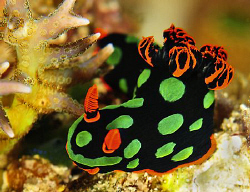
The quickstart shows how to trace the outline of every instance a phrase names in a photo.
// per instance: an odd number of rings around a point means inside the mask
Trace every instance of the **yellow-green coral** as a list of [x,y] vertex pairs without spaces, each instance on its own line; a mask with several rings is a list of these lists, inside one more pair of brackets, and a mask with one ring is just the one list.
[[[0,100],[0,104],[5,112],[14,133],[14,141],[27,133],[40,114],[46,114],[54,111],[71,113],[78,116],[83,114],[83,106],[74,100],[65,93],[66,88],[78,82],[86,82],[101,72],[97,70],[113,51],[112,45],[108,45],[97,54],[91,57],[85,57],[85,61],[81,63],[74,59],[90,47],[98,38],[100,34],[94,34],[71,43],[61,45],[49,43],[51,40],[56,38],[70,28],[74,28],[85,25],[90,22],[86,19],[75,15],[72,11],[75,0],[65,0],[55,12],[46,17],[42,17],[38,19],[33,19],[28,0],[7,0],[4,10],[4,21],[3,19],[4,30],[2,33],[3,40],[15,49],[17,58],[15,63],[11,63],[11,70],[4,77],[4,83],[9,83],[9,81],[17,82],[32,89],[30,93],[18,93],[1,96]],[[0,128],[0,151],[5,150],[9,138]]]

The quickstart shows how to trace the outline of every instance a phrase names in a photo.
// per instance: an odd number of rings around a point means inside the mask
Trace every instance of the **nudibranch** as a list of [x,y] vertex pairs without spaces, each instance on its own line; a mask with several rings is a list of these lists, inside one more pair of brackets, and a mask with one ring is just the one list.
[[[87,25],[89,20],[73,13],[73,7],[76,0],[64,0],[52,14],[38,18],[34,18],[29,6],[28,0],[7,0],[3,13],[4,17],[1,23],[1,37],[3,41],[13,48],[13,57],[16,57],[15,61],[9,62],[3,62],[0,66],[1,79],[0,84],[0,129],[0,152],[5,151],[9,143],[15,143],[17,140],[28,132],[40,114],[47,114],[53,112],[66,112],[78,116],[84,112],[84,107],[67,94],[67,88],[77,83],[84,83],[99,75],[102,71],[100,68],[104,62],[113,51],[113,47],[111,43],[94,55],[90,54],[83,56],[80,60],[78,56],[82,55],[92,44],[96,42],[100,35],[99,33],[93,34],[73,42],[61,44],[57,44],[51,41],[57,38],[68,30],[74,28]],[[108,69],[104,65],[103,70]],[[15,87],[12,92],[11,87]],[[9,140],[10,136],[12,140]]]
[[[77,166],[91,174],[98,173],[104,173],[117,170],[128,172],[147,172],[151,174],[161,175],[172,171],[178,168],[192,164],[198,164],[209,158],[216,148],[216,144],[213,133],[214,90],[222,89],[228,85],[233,77],[234,70],[227,62],[227,54],[222,47],[206,45],[199,50],[195,47],[195,40],[180,28],[175,28],[173,25],[163,33],[164,43],[162,48],[154,45],[154,40],[152,36],[144,38],[138,44],[138,53],[144,60],[145,67],[138,77],[136,84],[137,89],[133,98],[119,105],[110,105],[99,110],[97,86],[95,85],[90,88],[85,99],[85,113],[76,120],[69,130],[68,139],[66,146],[69,156]],[[137,63],[130,63],[132,69]],[[134,55],[129,53],[122,53],[127,56]]]

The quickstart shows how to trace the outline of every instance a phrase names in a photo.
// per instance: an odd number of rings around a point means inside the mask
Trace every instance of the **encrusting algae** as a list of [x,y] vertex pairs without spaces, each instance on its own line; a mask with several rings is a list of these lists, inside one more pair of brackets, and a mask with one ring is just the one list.
[[[41,17],[37,19],[33,18],[32,13],[30,9],[28,0],[7,0],[4,10],[4,17],[2,21],[3,30],[1,34],[3,41],[13,47],[16,52],[16,58],[15,62],[4,62],[0,64],[0,73],[2,74],[0,82],[0,125],[2,129],[0,131],[0,152],[9,150],[7,146],[11,147],[17,140],[28,132],[37,119],[39,114],[47,114],[54,111],[59,112],[65,112],[79,116],[84,112],[83,106],[71,98],[66,92],[67,88],[79,82],[83,83],[100,74],[102,71],[98,69],[113,51],[113,47],[111,43],[94,55],[87,54],[81,62],[75,58],[83,53],[99,38],[100,34],[97,33],[70,43],[60,44],[54,44],[49,41],[55,39],[67,30],[86,25],[90,22],[86,19],[76,15],[72,11],[75,0],[66,0],[51,14],[46,17]],[[103,71],[108,70],[104,66]]]

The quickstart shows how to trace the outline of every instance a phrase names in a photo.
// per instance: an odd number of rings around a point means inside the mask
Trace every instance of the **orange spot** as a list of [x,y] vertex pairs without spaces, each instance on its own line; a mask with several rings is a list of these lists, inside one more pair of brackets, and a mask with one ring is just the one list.
[[213,133],[210,138],[211,142],[211,146],[207,153],[204,155],[199,159],[195,161],[183,164],[180,165],[168,171],[160,173],[150,169],[146,169],[137,171],[134,171],[134,173],[142,173],[146,172],[152,175],[162,176],[162,175],[170,173],[179,168],[180,168],[196,164],[200,164],[206,160],[212,155],[216,148],[216,142],[214,138],[214,137]]
[[101,39],[107,36],[108,34],[108,33],[105,29],[101,28],[95,28],[94,31],[94,33],[99,33],[102,35],[98,38]]
[[101,170],[97,167],[93,169],[81,169],[85,171],[86,171],[90,174],[92,175],[97,173]]
[[119,131],[119,129],[113,129],[109,131],[105,138],[103,143],[102,150],[106,153],[112,153],[117,149],[118,149],[121,143],[121,139]]
[[[98,120],[99,120],[100,116],[99,110],[98,99],[98,94],[97,85],[95,84],[91,87],[90,87],[87,93],[84,103],[84,109],[85,111],[84,118],[86,122],[94,122]],[[96,116],[94,117],[89,118],[87,115],[95,113],[96,113]]]

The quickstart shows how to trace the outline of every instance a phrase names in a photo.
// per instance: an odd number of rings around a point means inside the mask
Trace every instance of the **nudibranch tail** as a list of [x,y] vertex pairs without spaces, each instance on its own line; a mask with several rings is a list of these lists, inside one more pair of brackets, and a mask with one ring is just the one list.
[[85,108],[84,119],[85,121],[90,123],[99,120],[100,116],[99,110],[98,99],[98,92],[96,84],[95,84],[91,87],[90,87],[87,93],[84,103],[84,110]]

